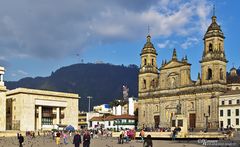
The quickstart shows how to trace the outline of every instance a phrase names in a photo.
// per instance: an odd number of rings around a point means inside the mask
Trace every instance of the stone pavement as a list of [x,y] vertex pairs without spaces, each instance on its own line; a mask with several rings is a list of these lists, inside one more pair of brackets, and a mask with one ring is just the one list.
[[[65,145],[64,143],[63,145],[63,140],[61,137],[61,144],[58,146],[54,143],[56,142],[52,140],[51,136],[44,136],[46,137],[41,136],[37,136],[37,137],[33,139],[26,137],[25,136],[25,141],[23,147],[75,147],[74,146],[72,143],[72,137],[68,138],[68,140],[69,144]],[[137,141],[135,140],[128,143],[121,144],[117,144],[117,140],[118,139],[109,137],[109,138],[102,137],[102,138],[93,139],[92,138],[90,147],[141,147],[144,145],[139,141]],[[179,141],[161,140],[153,140],[153,146],[156,147],[199,147],[204,146],[201,144],[197,142],[199,141],[188,141],[190,142],[184,141]],[[18,142],[17,137],[4,137],[0,138],[0,147],[18,147]],[[82,144],[79,146],[82,147]]]
[[[107,138],[103,137],[105,138],[101,138],[93,139],[91,141],[91,147],[141,147],[143,146],[141,142],[135,140],[128,143],[121,144],[117,144],[117,139],[115,138]],[[22,146],[27,147],[58,147],[49,135],[44,137],[42,136],[38,137],[37,135],[37,137],[33,139],[27,137],[23,137],[25,138],[24,145]],[[175,142],[163,140],[153,140],[153,143],[154,147],[198,147],[202,146],[196,142],[198,141],[192,141],[189,143],[185,142],[183,143],[179,143],[179,141],[173,141]],[[0,138],[0,147],[18,147],[18,142],[17,137],[4,137]],[[63,139],[61,139],[61,145],[60,143],[59,147],[74,147],[74,145],[72,143],[72,138],[71,136],[68,140],[69,144],[65,145],[64,143],[63,145]],[[82,147],[82,143],[80,146]]]

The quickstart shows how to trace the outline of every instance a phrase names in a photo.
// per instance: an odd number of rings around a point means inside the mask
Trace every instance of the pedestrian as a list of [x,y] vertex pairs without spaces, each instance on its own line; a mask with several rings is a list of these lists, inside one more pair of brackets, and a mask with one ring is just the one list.
[[93,131],[91,129],[90,135],[91,133],[91,137],[93,140]]
[[74,143],[75,147],[79,147],[81,143],[81,137],[78,131],[74,136],[73,141],[73,145]]
[[147,135],[146,139],[144,141],[143,146],[146,147],[153,147],[153,145],[151,135]]
[[35,132],[33,130],[32,134],[32,138],[35,138]]
[[23,147],[23,145],[22,145],[24,141],[24,138],[20,133],[18,137],[19,143],[19,147]]
[[143,142],[144,141],[145,133],[143,129],[142,129],[140,133],[141,141]]
[[123,142],[123,134],[124,133],[120,132],[118,143],[121,144],[123,144],[124,140]]
[[87,131],[86,130],[83,136],[83,147],[90,147],[90,138],[91,140],[90,133]]
[[56,132],[52,131],[52,139],[55,140],[55,133]]
[[172,141],[175,141],[176,136],[177,132],[177,129],[175,128],[172,133]]
[[67,143],[68,145],[67,140],[67,134],[65,133],[63,133],[64,144],[66,145]]
[[128,131],[129,130],[124,130],[124,139],[127,141],[125,142],[129,142]]
[[59,145],[60,143],[60,136],[61,136],[60,132],[57,132],[56,135],[56,144]]

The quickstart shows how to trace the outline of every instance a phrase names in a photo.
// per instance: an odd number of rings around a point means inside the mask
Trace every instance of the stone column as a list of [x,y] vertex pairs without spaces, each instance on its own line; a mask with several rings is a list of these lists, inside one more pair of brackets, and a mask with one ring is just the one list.
[[60,108],[58,106],[56,109],[57,113],[56,114],[56,124],[59,124],[60,122]]
[[38,109],[38,130],[41,130],[42,128],[42,106],[39,106]]
[[3,74],[0,74],[0,85],[3,86],[4,86],[3,78]]
[[0,81],[3,82],[3,76],[4,75],[0,74]]

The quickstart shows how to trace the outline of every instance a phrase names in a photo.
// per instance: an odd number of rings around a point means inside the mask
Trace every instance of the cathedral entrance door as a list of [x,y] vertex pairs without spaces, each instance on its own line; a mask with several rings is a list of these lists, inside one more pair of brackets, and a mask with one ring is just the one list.
[[159,127],[160,119],[159,115],[155,115],[154,118],[155,128],[158,128]]
[[196,114],[195,113],[191,113],[190,115],[189,113],[189,120],[190,128],[195,128],[196,127],[195,123],[196,125]]

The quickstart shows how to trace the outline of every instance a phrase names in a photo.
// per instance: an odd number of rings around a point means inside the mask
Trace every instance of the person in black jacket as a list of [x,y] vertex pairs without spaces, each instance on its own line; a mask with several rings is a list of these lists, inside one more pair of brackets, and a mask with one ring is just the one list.
[[87,131],[86,130],[83,136],[83,147],[90,147],[90,140],[91,136],[90,138],[90,133]]
[[19,143],[19,147],[23,147],[22,143],[24,142],[24,138],[20,133],[18,137]]
[[151,135],[147,135],[147,137],[144,141],[144,147],[153,147],[153,145]]
[[75,147],[79,147],[81,143],[81,136],[78,131],[76,135],[75,133],[73,140],[73,145],[74,143]]

